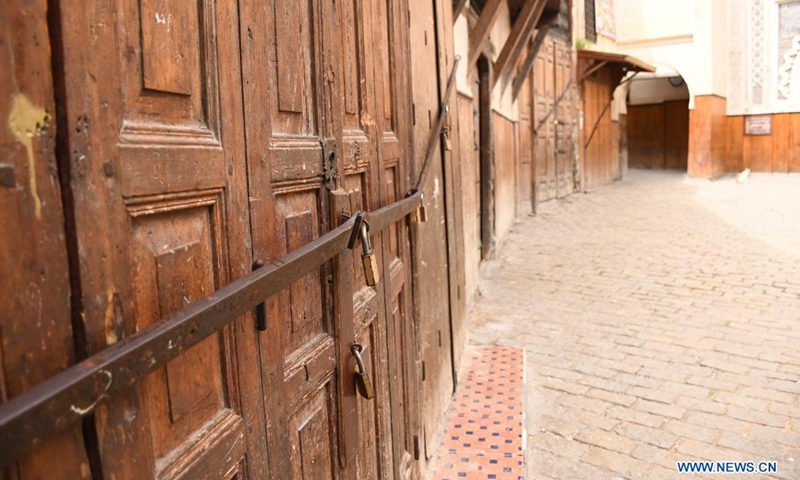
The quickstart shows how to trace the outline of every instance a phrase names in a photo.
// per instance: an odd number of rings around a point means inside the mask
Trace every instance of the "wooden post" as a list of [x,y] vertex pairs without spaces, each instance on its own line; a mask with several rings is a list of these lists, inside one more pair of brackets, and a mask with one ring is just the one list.
[[491,257],[494,229],[493,178],[494,169],[493,160],[493,138],[491,84],[491,66],[489,60],[484,57],[479,61],[479,77],[480,81],[479,92],[480,125],[479,129],[480,137],[480,181],[481,211],[481,243],[482,260],[487,260]]

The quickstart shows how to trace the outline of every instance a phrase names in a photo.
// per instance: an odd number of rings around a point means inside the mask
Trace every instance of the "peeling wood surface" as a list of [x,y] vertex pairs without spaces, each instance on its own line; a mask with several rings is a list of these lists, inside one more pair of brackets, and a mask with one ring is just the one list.
[[[0,337],[0,404],[19,396],[75,362],[76,358],[70,314],[69,273],[63,212],[56,157],[55,105],[47,20],[47,1],[11,1],[5,4],[0,16],[0,114],[0,223],[2,230],[0,245]],[[40,478],[69,479],[90,478],[90,469],[80,428],[76,425],[50,438],[39,438],[37,447],[0,471],[3,478],[16,479]]]

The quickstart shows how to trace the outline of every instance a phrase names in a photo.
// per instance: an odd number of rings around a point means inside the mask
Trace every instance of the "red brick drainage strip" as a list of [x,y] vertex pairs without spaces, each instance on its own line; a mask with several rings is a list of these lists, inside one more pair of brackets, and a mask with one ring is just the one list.
[[449,416],[447,429],[443,437],[435,463],[438,467],[434,480],[488,479],[521,480],[523,476],[523,415],[521,398],[523,382],[523,350],[518,348],[502,347],[470,348],[466,375],[454,398]]

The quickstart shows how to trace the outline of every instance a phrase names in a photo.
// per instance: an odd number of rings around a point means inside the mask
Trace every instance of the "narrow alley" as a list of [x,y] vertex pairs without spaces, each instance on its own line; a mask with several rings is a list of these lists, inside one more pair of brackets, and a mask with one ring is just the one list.
[[80,3],[55,0],[7,0],[0,19],[0,480],[649,480],[683,478],[800,480],[800,0],[112,0]]
[[575,195],[535,217],[529,217],[516,224],[481,285],[470,319],[472,345],[523,346],[525,353],[526,477],[531,479],[678,478],[677,460],[761,460],[778,462],[777,479],[800,479],[800,323],[800,177],[755,176],[742,186],[731,177],[715,182],[686,180],[684,175],[667,172],[630,171],[630,178],[586,195]]

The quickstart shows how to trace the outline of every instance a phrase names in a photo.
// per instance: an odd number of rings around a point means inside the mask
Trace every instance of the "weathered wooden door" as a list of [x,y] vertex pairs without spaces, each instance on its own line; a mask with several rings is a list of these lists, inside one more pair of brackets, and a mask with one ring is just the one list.
[[[248,1],[241,2],[244,35],[242,49],[246,118],[249,192],[254,261],[267,261],[279,258],[314,240],[330,229],[329,199],[325,176],[335,159],[338,130],[335,105],[334,79],[338,76],[338,57],[334,43],[336,22],[332,1]],[[259,333],[260,359],[270,468],[263,478],[284,479],[318,479],[335,478],[338,467],[337,414],[337,341],[333,315],[332,269],[328,264],[311,273],[268,301],[266,312],[267,330]]]
[[535,193],[537,202],[543,202],[557,197],[557,187],[558,181],[555,150],[555,129],[553,121],[553,110],[555,101],[554,70],[554,44],[548,36],[541,47],[534,64],[534,87],[532,99],[534,103],[533,110],[534,146],[534,161]]
[[574,89],[571,45],[565,40],[556,39],[554,43],[554,90],[556,109],[554,113],[555,127],[555,151],[557,170],[557,196],[560,198],[571,194],[573,190],[573,156],[574,147],[573,143],[575,122]]
[[[341,222],[339,211],[375,210],[402,197],[409,187],[407,112],[403,103],[405,93],[402,47],[406,41],[402,2],[358,0],[293,2],[248,0],[242,3],[244,41],[243,52],[249,189],[254,259],[264,261],[275,259],[313,240]],[[366,285],[361,264],[361,245],[353,252],[350,279],[341,277],[341,269],[329,264],[295,283],[290,289],[268,302],[267,329],[259,337],[271,478],[396,478],[412,467],[408,430],[413,358],[409,284],[408,236],[402,221],[382,233],[373,231],[372,242],[378,259],[381,282],[373,288]],[[348,349],[354,340],[364,346],[363,356],[377,394],[372,401],[357,397],[353,386],[353,361]],[[353,291],[353,311],[341,311],[342,293]]]
[[[345,0],[202,2],[107,0],[55,11],[57,100],[65,107],[59,113],[59,147],[65,156],[64,177],[68,233],[74,244],[73,314],[81,349],[90,355],[156,322],[252,270],[259,262],[279,258],[324,234],[343,219],[331,213],[347,196],[348,210],[374,210],[401,198],[411,186],[410,119],[407,76],[407,7],[404,1]],[[87,441],[90,469],[106,478],[406,478],[418,475],[416,343],[411,308],[409,234],[404,220],[372,236],[382,280],[376,287],[365,286],[359,249],[353,252],[352,279],[335,263],[325,265],[266,302],[267,331],[257,332],[250,314],[189,350],[124,393],[97,407]],[[349,346],[360,341],[377,393],[371,402],[355,397]],[[355,312],[343,310],[342,292],[353,292]]]
[[[367,0],[345,0],[342,4],[339,33],[341,80],[339,85],[341,126],[342,130],[341,169],[343,176],[341,187],[348,200],[346,208],[352,211],[372,211],[382,206],[379,139],[381,124],[381,111],[378,106],[377,69],[382,68],[377,57],[378,45],[385,37],[375,25],[381,5]],[[348,332],[353,338],[341,338],[342,342],[358,341],[364,348],[362,355],[376,391],[376,399],[368,400],[355,396],[355,421],[344,418],[340,421],[347,446],[355,444],[357,458],[355,464],[347,469],[344,476],[348,478],[393,478],[391,407],[387,345],[386,302],[382,292],[386,279],[386,270],[382,263],[382,236],[373,234],[373,249],[378,258],[382,279],[376,287],[367,286],[361,260],[362,248],[359,243],[352,255],[353,287],[353,305],[352,326],[339,330]],[[346,405],[348,392],[343,389],[338,400]],[[344,279],[337,279],[337,288],[343,288]],[[351,382],[350,378],[344,378],[343,382]],[[350,364],[350,358],[342,360]]]
[[535,60],[532,99],[533,104],[534,152],[536,201],[541,202],[566,196],[572,193],[573,188],[574,146],[576,114],[574,101],[575,91],[570,45],[566,40],[548,34]]
[[[342,86],[341,97],[343,139],[342,152],[343,187],[351,198],[351,210],[374,210],[400,199],[410,188],[410,150],[408,123],[406,71],[403,45],[407,42],[404,2],[392,1],[344,0],[341,18]],[[413,381],[414,351],[411,306],[408,232],[404,220],[373,236],[373,247],[379,260],[382,281],[374,288],[366,285],[362,268],[360,245],[354,253],[354,336],[365,348],[367,366],[376,388],[376,398],[371,401],[358,397],[358,457],[356,478],[404,478],[413,468],[412,412],[417,400],[409,386]]]
[[516,214],[521,217],[531,213],[535,202],[533,195],[533,187],[534,177],[532,169],[532,161],[534,146],[533,130],[536,126],[535,119],[530,118],[533,110],[532,95],[532,83],[530,74],[525,80],[520,90],[518,99],[519,105],[519,113],[518,138],[519,152],[517,168],[516,203]]
[[[53,14],[59,26],[57,48],[57,97],[64,108],[59,113],[60,154],[69,159],[65,172],[76,246],[73,292],[75,318],[85,335],[87,354],[92,354],[164,318],[248,272],[251,267],[239,53],[239,17],[233,2],[160,0],[123,1],[107,0],[62,7]],[[93,469],[105,479],[258,477],[266,462],[262,446],[261,397],[252,319],[243,318],[179,356],[122,394],[100,405],[95,413],[96,438],[88,440]],[[85,409],[91,405],[75,405],[73,409]]]
[[[392,449],[394,456],[394,474],[396,478],[418,477],[419,439],[418,414],[419,390],[417,354],[418,350],[412,313],[411,268],[410,246],[407,222],[403,220],[389,227],[381,235],[384,311],[385,319],[381,319],[386,325],[389,382],[391,403]],[[373,10],[373,55],[375,62],[378,162],[379,181],[378,192],[382,207],[401,199],[412,187],[411,115],[411,103],[408,79],[408,8],[405,1],[382,0],[375,2],[364,0],[364,4],[371,3]],[[372,360],[378,361],[384,356],[377,350]]]

